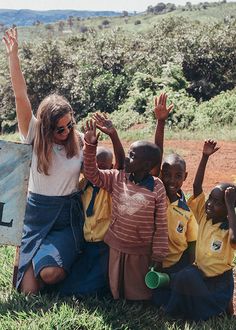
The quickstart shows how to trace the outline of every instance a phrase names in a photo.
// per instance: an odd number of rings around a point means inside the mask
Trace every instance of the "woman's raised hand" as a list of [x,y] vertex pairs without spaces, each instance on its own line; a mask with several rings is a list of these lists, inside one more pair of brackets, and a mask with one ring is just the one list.
[[5,34],[2,39],[5,44],[8,55],[13,55],[18,53],[18,43],[17,28],[11,28],[6,31]]

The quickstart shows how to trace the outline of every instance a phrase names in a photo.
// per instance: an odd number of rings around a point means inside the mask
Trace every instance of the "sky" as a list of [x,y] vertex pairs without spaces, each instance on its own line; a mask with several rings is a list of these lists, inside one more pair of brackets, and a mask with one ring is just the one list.
[[[0,9],[25,9],[40,10],[63,9],[88,10],[94,10],[105,11],[103,10],[121,11],[126,10],[131,12],[136,11],[138,12],[145,11],[149,5],[153,6],[160,2],[168,3],[167,2],[175,3],[176,5],[185,4],[187,0],[123,0],[45,0],[0,0]],[[201,0],[189,0],[192,4],[201,2]],[[208,1],[211,2],[211,0]]]

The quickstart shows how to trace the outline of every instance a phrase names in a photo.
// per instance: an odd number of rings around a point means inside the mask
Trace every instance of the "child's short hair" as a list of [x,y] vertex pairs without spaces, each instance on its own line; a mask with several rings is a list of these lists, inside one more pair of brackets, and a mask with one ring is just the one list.
[[96,155],[97,159],[102,158],[103,160],[106,159],[106,160],[108,159],[112,161],[113,157],[113,155],[112,151],[108,148],[102,146],[99,146],[98,148],[97,146],[97,150]]
[[213,189],[215,188],[219,188],[221,191],[225,191],[227,188],[231,187],[235,189],[236,189],[236,186],[234,184],[230,183],[220,182],[222,183],[218,183]]
[[164,158],[163,163],[162,167],[165,164],[176,165],[174,164],[179,164],[183,169],[183,171],[186,171],[186,163],[184,159],[179,154],[175,153],[172,153],[168,155]]
[[[216,188],[220,189],[223,193],[224,193],[227,188],[231,187],[235,189],[236,192],[236,185],[231,183],[220,182],[222,183],[218,183],[212,190]],[[236,207],[236,200],[234,206]]]
[[149,161],[150,163],[150,170],[156,166],[160,164],[161,160],[161,151],[159,147],[155,144],[151,142],[147,141],[137,141],[134,143],[136,147],[140,148],[142,153],[142,157],[144,161]]

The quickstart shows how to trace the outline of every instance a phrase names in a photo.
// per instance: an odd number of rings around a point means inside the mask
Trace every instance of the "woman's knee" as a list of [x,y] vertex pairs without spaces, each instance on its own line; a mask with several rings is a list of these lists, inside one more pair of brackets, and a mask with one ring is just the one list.
[[61,281],[66,278],[66,273],[64,269],[59,267],[46,267],[42,269],[40,273],[40,277],[45,284],[55,284]]

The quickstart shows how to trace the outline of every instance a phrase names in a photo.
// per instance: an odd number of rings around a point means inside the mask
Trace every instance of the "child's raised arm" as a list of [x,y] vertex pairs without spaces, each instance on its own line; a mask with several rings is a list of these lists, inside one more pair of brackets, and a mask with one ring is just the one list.
[[85,178],[86,178],[95,185],[104,189],[111,193],[113,188],[112,186],[113,178],[113,170],[100,170],[97,165],[96,158],[96,152],[98,139],[100,133],[96,134],[96,122],[92,120],[86,122],[86,124],[83,128],[84,132],[84,142],[85,140],[84,149],[84,161],[83,166],[84,164],[83,170]]
[[20,63],[18,55],[18,47],[17,28],[7,30],[3,38],[3,42],[5,43],[6,48],[9,59],[9,65],[12,84],[13,89],[15,97],[17,118],[18,120],[18,124],[21,132],[25,137],[27,134],[29,125],[32,115],[31,105],[27,93],[27,89],[24,77],[21,70]]
[[[168,117],[169,113],[173,108],[174,105],[172,103],[168,108],[166,105],[167,98],[167,94],[163,93],[161,93],[159,97],[155,97],[154,102],[154,112],[156,120],[157,120],[155,134],[155,139],[154,143],[161,149],[161,159],[160,163],[161,165],[163,155],[164,133],[165,122]],[[159,176],[160,168],[156,167],[150,172],[155,176]]]
[[230,186],[232,187],[228,187],[225,191],[225,201],[228,213],[229,230],[230,234],[230,239],[231,245],[235,250],[236,248],[236,215],[235,211],[236,203],[236,187],[234,186]]
[[194,198],[195,198],[202,193],[202,185],[204,177],[206,166],[210,155],[214,154],[218,149],[219,151],[219,147],[215,146],[217,145],[217,142],[213,140],[209,139],[207,140],[205,140],[203,148],[202,157],[199,164],[195,177],[193,185],[193,190]]
[[166,104],[167,100],[167,96],[168,97],[166,93],[161,93],[158,99],[157,96],[154,100],[154,106],[155,104],[154,111],[157,122],[156,124],[155,137],[155,143],[161,150],[163,154],[163,148],[164,132],[165,122],[168,117],[170,111],[173,109],[174,105],[172,103],[168,108]]
[[124,168],[124,165],[125,153],[122,145],[117,132],[112,122],[107,116],[106,114],[95,113],[93,116],[94,121],[95,119],[96,125],[101,131],[109,136],[112,142],[115,156],[115,164],[114,168],[119,169],[119,170]]

